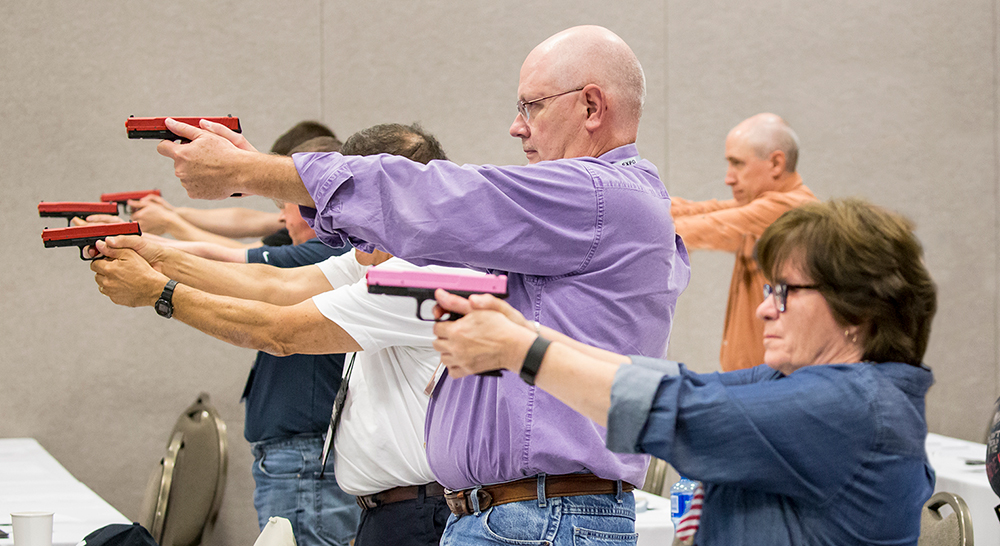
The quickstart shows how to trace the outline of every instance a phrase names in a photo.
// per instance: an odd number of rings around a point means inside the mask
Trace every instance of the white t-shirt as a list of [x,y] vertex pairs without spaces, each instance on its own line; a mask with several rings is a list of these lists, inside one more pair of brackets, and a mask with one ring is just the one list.
[[[428,464],[424,447],[424,426],[429,397],[424,391],[440,362],[440,355],[432,348],[434,323],[418,320],[416,316],[416,300],[412,298],[368,293],[364,276],[368,268],[357,263],[353,251],[317,264],[335,289],[311,298],[323,315],[343,328],[363,349],[357,355],[341,420],[334,444],[335,479],[344,491],[353,495],[368,495],[395,487],[425,484],[436,480]],[[393,258],[376,267],[397,270],[426,270],[475,275],[472,271],[437,266],[419,267],[397,258]]]

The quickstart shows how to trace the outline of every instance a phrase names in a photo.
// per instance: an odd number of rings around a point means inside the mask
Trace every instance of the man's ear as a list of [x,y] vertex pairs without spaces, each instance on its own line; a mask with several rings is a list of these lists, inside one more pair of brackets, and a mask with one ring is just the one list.
[[606,96],[601,88],[595,84],[589,84],[580,92],[587,107],[587,117],[585,125],[588,131],[593,132],[597,130],[606,119],[607,111],[607,101]]
[[780,150],[776,150],[770,153],[769,160],[771,164],[770,171],[771,176],[776,179],[784,173],[787,160],[785,153]]

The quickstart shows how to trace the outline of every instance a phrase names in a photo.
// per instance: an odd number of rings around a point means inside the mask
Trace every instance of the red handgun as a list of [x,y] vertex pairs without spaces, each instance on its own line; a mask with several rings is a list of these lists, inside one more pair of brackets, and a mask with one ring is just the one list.
[[154,195],[161,196],[161,192],[158,188],[151,190],[130,191],[113,193],[105,193],[100,196],[100,200],[103,202],[113,203],[117,209],[118,206],[127,207],[127,202],[130,200],[138,200],[148,195]]
[[107,237],[118,235],[142,235],[138,222],[123,222],[121,223],[105,224],[49,229],[42,230],[42,237],[45,248],[75,246],[79,247],[81,260],[89,261],[102,257],[89,258],[84,255],[84,247],[92,246],[99,240],[103,240]]
[[[128,138],[133,139],[145,139],[178,140],[187,141],[187,139],[179,136],[170,131],[165,124],[165,117],[151,117],[137,118],[131,115],[125,122]],[[225,117],[172,117],[177,121],[198,127],[200,120],[205,119],[225,126],[237,133],[241,133],[239,117],[227,116]]]
[[116,203],[104,202],[95,203],[85,202],[41,202],[38,206],[39,217],[55,217],[66,218],[69,224],[73,218],[78,217],[85,218],[92,214],[103,214],[118,215],[119,211],[118,207]]

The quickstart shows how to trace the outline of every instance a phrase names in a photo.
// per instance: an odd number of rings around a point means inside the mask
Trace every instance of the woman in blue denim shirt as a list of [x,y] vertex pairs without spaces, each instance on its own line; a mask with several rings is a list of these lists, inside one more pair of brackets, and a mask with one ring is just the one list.
[[439,306],[467,314],[457,322],[437,324],[437,348],[453,377],[499,368],[518,373],[608,429],[607,446],[614,451],[650,453],[671,463],[681,474],[705,483],[705,499],[696,545],[917,544],[921,506],[933,492],[934,474],[926,459],[924,395],[934,379],[922,362],[936,305],[936,289],[922,261],[922,249],[905,218],[857,199],[805,205],[787,212],[763,233],[755,253],[765,276],[772,281],[756,314],[764,321],[765,365],[724,374],[696,374],[676,362],[620,355],[585,345],[529,322],[500,300],[476,295],[469,301],[439,291]]

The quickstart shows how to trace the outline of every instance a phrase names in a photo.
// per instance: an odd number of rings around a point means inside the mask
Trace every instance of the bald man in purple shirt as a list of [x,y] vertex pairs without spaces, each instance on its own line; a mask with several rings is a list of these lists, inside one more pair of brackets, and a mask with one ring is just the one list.
[[[192,198],[221,199],[236,193],[251,193],[298,203],[320,238],[332,246],[348,241],[362,251],[383,250],[418,265],[434,264],[467,267],[508,275],[509,302],[526,316],[584,342],[621,353],[663,357],[677,298],[688,283],[690,271],[686,250],[672,227],[669,198],[653,165],[640,157],[635,144],[645,91],[641,65],[623,39],[603,27],[583,26],[561,31],[534,48],[521,67],[516,116],[509,133],[521,141],[529,166],[461,166],[436,160],[425,166],[394,156],[345,157],[339,154],[297,154],[291,159],[257,153],[244,138],[208,121],[198,128],[167,121],[170,128],[191,143],[161,142],[157,151],[175,161],[175,172]],[[588,536],[609,544],[635,544],[633,488],[643,483],[648,460],[645,456],[614,454],[605,447],[606,431],[542,391],[509,374],[452,379],[446,375],[434,388],[428,411],[426,446],[431,469],[448,489],[453,513],[441,544],[495,544],[510,540],[573,544],[574,536]]]

